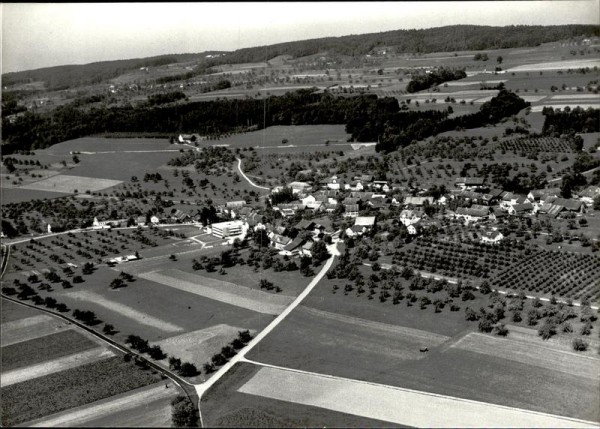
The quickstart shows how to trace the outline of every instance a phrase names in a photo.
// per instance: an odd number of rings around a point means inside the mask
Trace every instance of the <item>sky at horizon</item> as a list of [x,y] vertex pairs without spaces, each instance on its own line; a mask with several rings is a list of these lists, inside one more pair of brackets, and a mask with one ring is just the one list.
[[379,32],[402,29],[418,29],[460,24],[491,25],[497,26],[516,25],[600,24],[600,0],[548,0],[536,1],[427,2],[336,2],[314,3],[303,2],[245,3],[5,3],[0,4],[2,18],[2,73],[69,64],[83,64],[100,61],[147,57],[165,54],[194,53],[212,50],[232,51],[241,48],[323,37]]

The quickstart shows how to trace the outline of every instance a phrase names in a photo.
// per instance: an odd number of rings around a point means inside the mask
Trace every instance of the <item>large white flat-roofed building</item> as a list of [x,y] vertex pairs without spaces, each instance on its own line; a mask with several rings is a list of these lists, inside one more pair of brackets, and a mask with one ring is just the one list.
[[242,229],[243,223],[242,221],[228,221],[226,222],[216,223],[211,225],[212,229],[212,234],[219,238],[228,238],[226,237],[241,235],[243,231]]

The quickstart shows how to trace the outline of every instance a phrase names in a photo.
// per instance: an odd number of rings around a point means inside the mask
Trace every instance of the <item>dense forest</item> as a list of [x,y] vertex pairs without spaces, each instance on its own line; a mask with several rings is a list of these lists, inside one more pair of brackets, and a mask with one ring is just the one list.
[[[512,26],[500,27],[465,25],[457,25],[419,30],[399,30],[377,33],[324,38],[290,42],[264,46],[240,49],[216,58],[207,59],[206,55],[215,51],[192,54],[177,54],[138,59],[99,62],[83,65],[67,65],[20,72],[9,73],[2,75],[3,85],[8,86],[18,83],[44,81],[47,89],[56,89],[69,88],[106,81],[128,71],[143,67],[154,67],[166,64],[198,61],[199,68],[189,73],[189,78],[196,75],[207,68],[218,65],[251,62],[261,62],[282,55],[290,55],[295,58],[326,52],[335,55],[359,56],[371,53],[378,47],[390,47],[397,53],[421,53],[510,48],[533,46],[553,41],[593,36],[600,36],[599,26],[589,25],[534,26]],[[161,82],[171,81],[171,77],[164,77]],[[184,74],[179,78],[186,78]]]
[[317,94],[313,89],[305,89],[279,96],[272,96],[266,99],[222,100],[153,106],[146,104],[137,106],[92,108],[86,112],[69,105],[59,107],[49,114],[27,113],[13,122],[3,120],[4,142],[2,147],[4,155],[20,150],[29,150],[43,148],[59,142],[89,135],[111,132],[127,132],[198,133],[204,135],[216,135],[251,126],[259,127],[277,125],[346,124],[346,130],[355,141],[370,142],[380,140],[375,148],[379,151],[388,152],[441,132],[457,128],[473,128],[497,122],[503,118],[517,113],[529,104],[513,93],[503,90],[491,100],[483,104],[478,112],[449,119],[447,111],[401,111],[397,99],[390,97],[378,98],[375,94],[349,97],[335,97],[328,93]]

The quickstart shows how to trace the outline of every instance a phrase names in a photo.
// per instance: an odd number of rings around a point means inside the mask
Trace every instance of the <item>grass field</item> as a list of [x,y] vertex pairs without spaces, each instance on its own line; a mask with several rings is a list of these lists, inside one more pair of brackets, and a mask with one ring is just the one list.
[[[306,147],[313,151],[315,146],[322,146],[325,151],[328,147],[333,150],[336,146],[332,146],[333,143],[346,143],[350,135],[346,133],[344,125],[308,125],[306,126],[274,126],[258,131],[235,135],[219,140],[217,144],[228,144],[231,149],[247,147],[267,147],[271,149],[284,149],[289,147],[302,148]],[[325,141],[330,141],[330,146],[325,146]],[[283,144],[282,139],[288,139],[287,143]]]
[[104,179],[86,176],[66,175],[60,174],[40,181],[31,183],[23,186],[22,189],[26,189],[40,191],[65,193],[84,192],[88,190],[94,192],[118,185],[122,182],[118,180]]
[[71,195],[71,193],[57,192],[52,191],[52,192],[37,190],[18,188],[7,188],[1,187],[0,192],[2,198],[3,204],[16,203],[34,200],[37,199],[47,199],[63,197]]
[[7,346],[1,347],[1,367],[3,373],[14,369],[21,368],[84,351],[97,347],[97,344],[91,341],[84,336],[73,330],[68,330],[30,340],[21,342]]
[[282,312],[285,307],[291,302],[292,298],[287,296],[271,294],[231,283],[204,277],[177,270],[164,270],[160,271],[141,274],[140,277],[177,289],[202,296],[207,298],[261,313],[277,315]]
[[15,303],[0,297],[0,323],[5,324],[3,323],[15,321],[39,315],[39,312],[33,309]]
[[3,426],[11,426],[64,410],[82,405],[108,397],[158,381],[159,376],[137,368],[133,363],[125,363],[121,357],[114,357],[45,376],[4,387],[1,391],[3,400],[2,421]]

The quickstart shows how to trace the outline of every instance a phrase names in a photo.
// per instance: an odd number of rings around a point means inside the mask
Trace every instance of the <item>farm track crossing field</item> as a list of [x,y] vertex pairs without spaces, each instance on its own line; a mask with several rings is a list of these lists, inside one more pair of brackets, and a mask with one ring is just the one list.
[[2,422],[3,426],[11,426],[65,410],[86,404],[159,381],[159,376],[138,368],[132,363],[126,363],[121,356],[90,363],[42,377],[3,387],[1,392],[3,409]]
[[93,362],[104,359],[107,359],[115,355],[111,351],[98,347],[90,350],[55,359],[6,372],[2,374],[2,387],[4,387],[41,377],[84,365]]
[[27,423],[28,427],[54,427],[58,426],[75,427],[113,427],[117,426],[124,427],[166,427],[170,425],[171,419],[169,402],[178,392],[177,388],[169,381],[170,389],[165,388],[165,384],[161,382],[152,386],[144,387],[119,395],[76,408]]
[[67,330],[7,346],[1,347],[1,370],[4,372],[54,359],[95,348],[98,345],[74,330]]
[[271,314],[275,315],[281,313],[292,300],[292,297],[270,294],[230,283],[188,273],[178,270],[164,270],[155,272],[141,274],[140,277],[171,287],[219,301],[262,313]]
[[2,335],[0,337],[0,345],[4,347],[24,341],[32,340],[39,337],[43,337],[67,329],[71,329],[72,325],[66,322],[47,315],[40,314],[33,316],[22,319],[4,323],[1,326]]
[[551,370],[564,372],[576,376],[585,377],[600,383],[600,358],[584,356],[569,351],[558,350],[554,347],[541,345],[541,339],[531,338],[527,341],[514,340],[511,335],[507,338],[494,337],[478,333],[470,333],[451,346],[461,349],[485,355],[491,355]]
[[418,427],[570,427],[576,426],[594,427],[595,425],[560,417],[478,402],[446,397],[347,379],[338,379],[325,376],[269,367],[264,367],[237,391],[244,393],[324,408],[365,417]]
[[182,331],[183,328],[168,322],[149,315],[123,304],[108,299],[97,293],[83,290],[83,291],[70,292],[64,295],[80,301],[93,302],[111,311],[115,312],[132,319],[138,322],[166,332],[173,332]]
[[21,189],[26,189],[49,192],[72,193],[76,190],[80,192],[89,191],[93,192],[105,189],[123,183],[119,180],[103,179],[99,178],[59,174],[37,182],[35,182],[22,186]]

